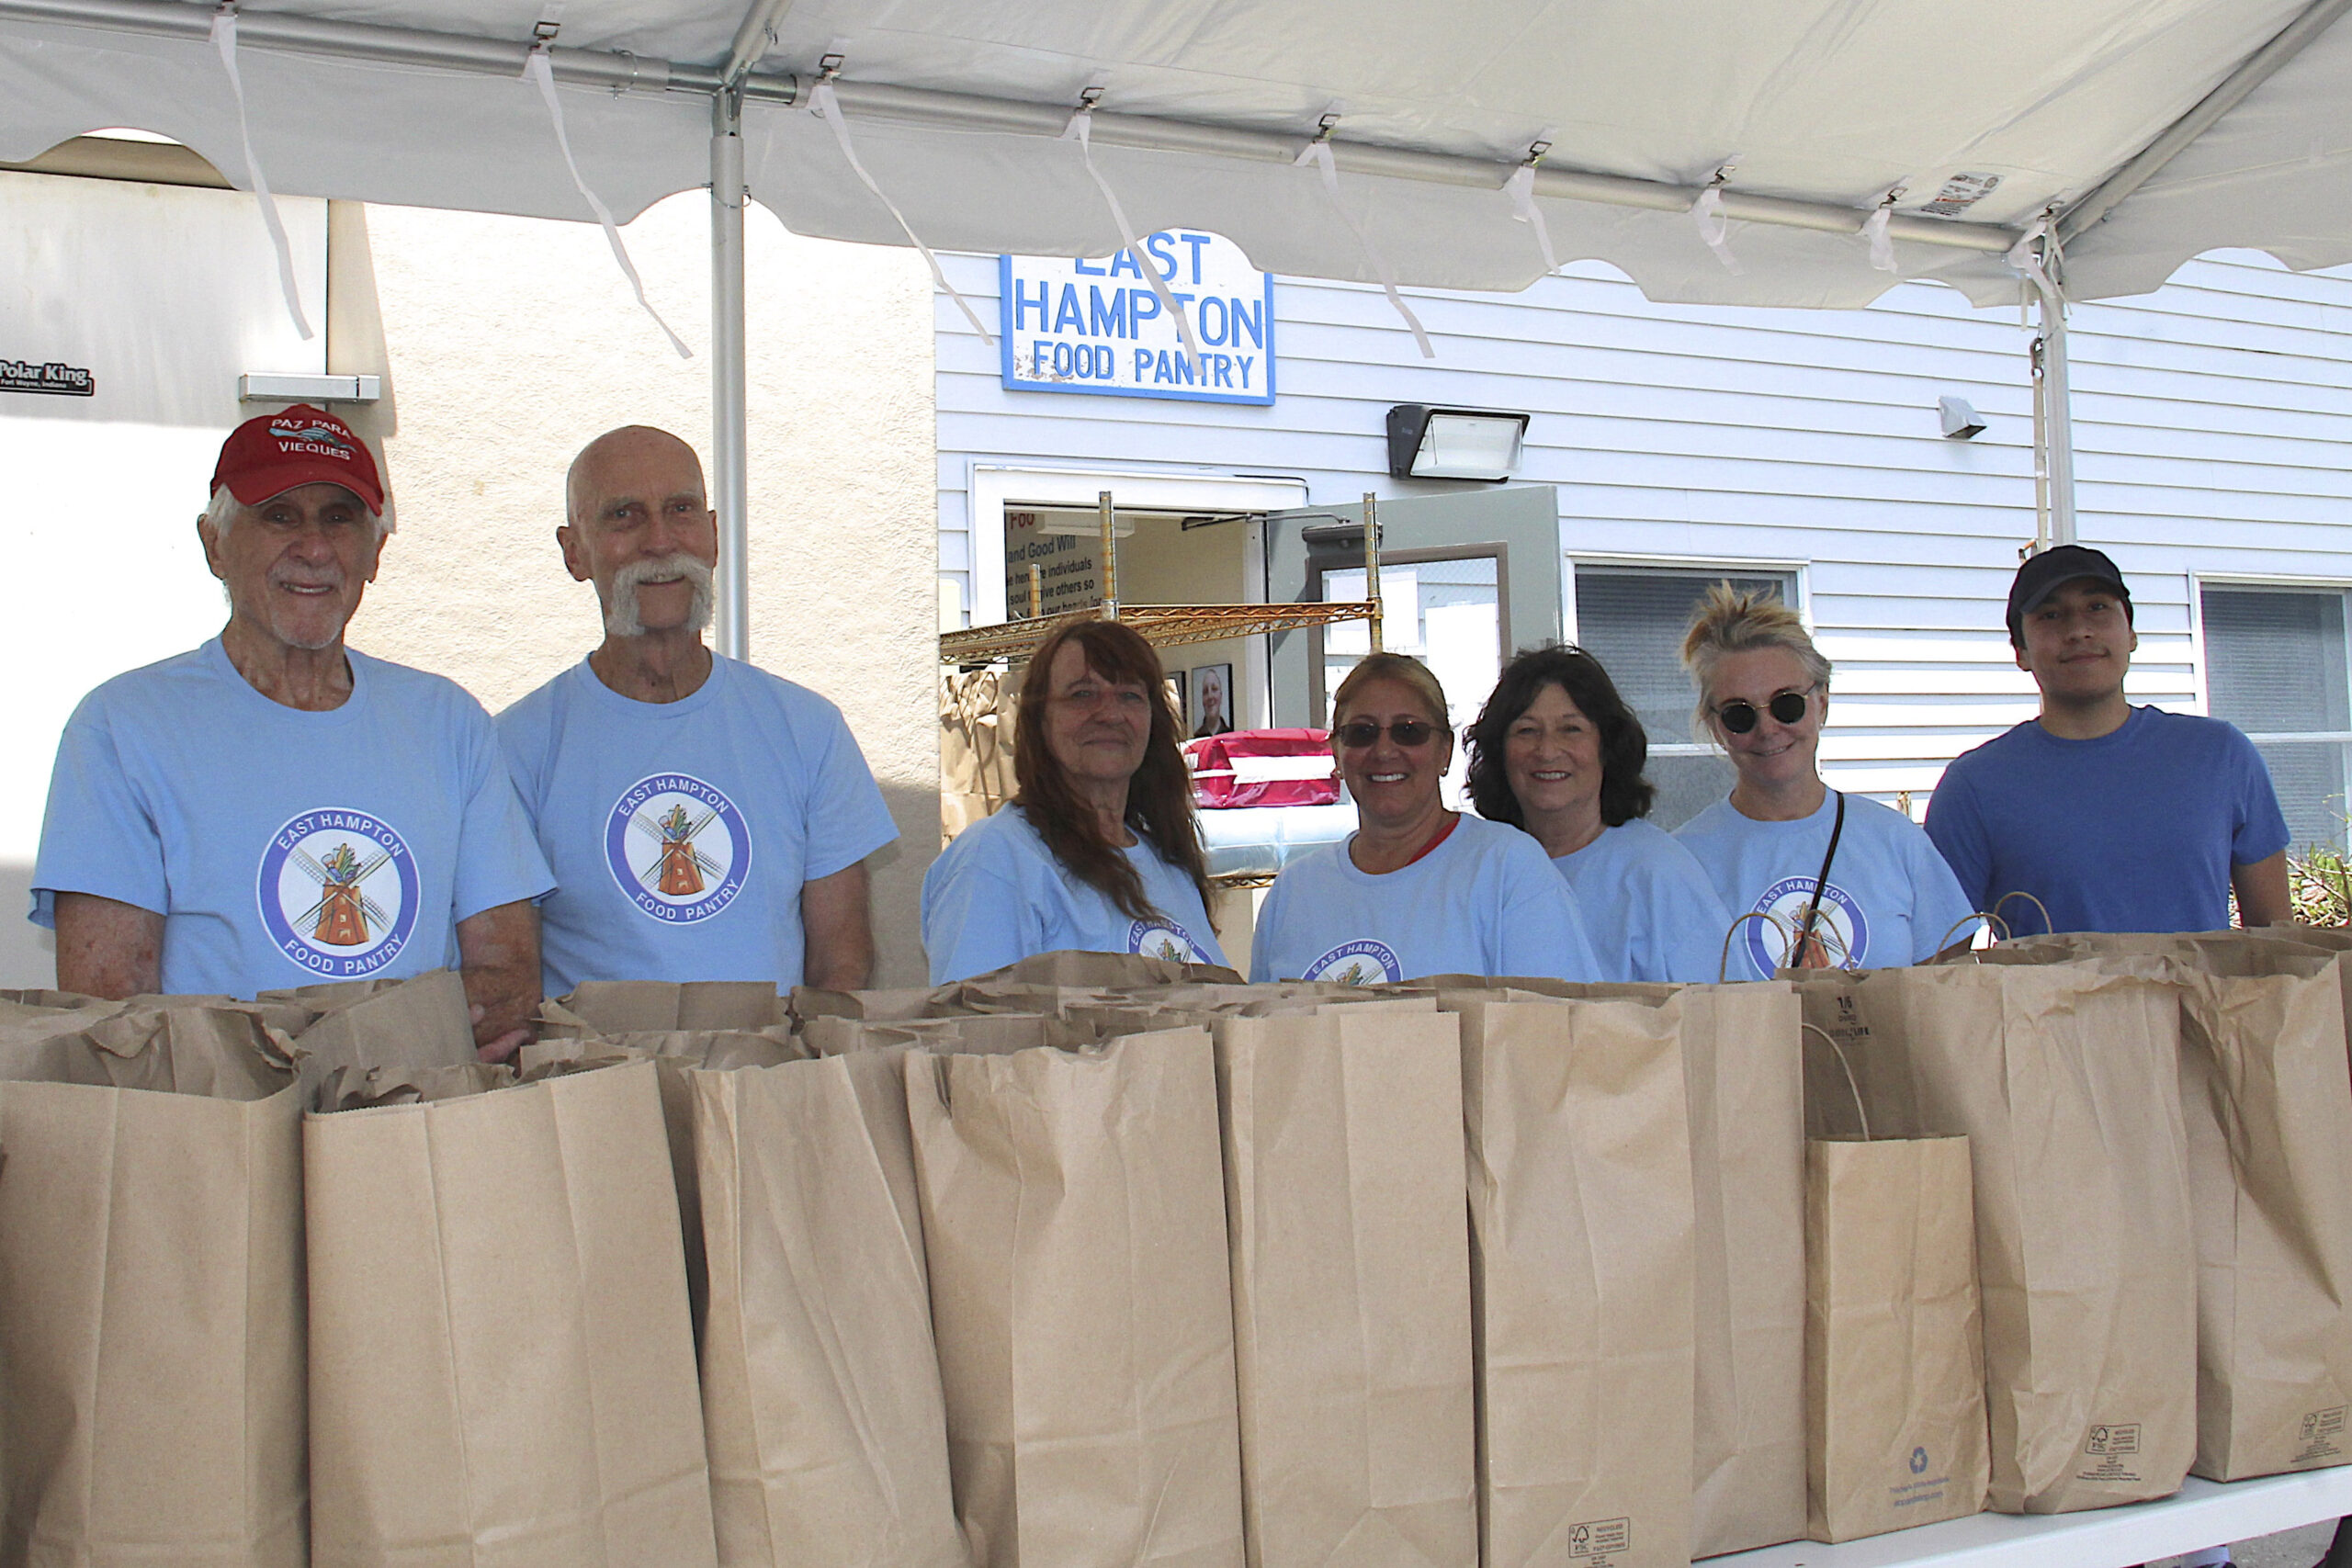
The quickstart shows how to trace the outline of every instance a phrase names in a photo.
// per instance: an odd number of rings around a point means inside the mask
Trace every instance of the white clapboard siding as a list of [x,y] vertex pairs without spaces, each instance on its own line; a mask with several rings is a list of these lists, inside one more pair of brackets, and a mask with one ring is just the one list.
[[[1277,402],[1267,408],[1004,391],[996,357],[943,296],[936,303],[941,572],[969,571],[968,474],[976,462],[1298,476],[1317,504],[1450,490],[1386,478],[1383,417],[1393,403],[1425,402],[1524,410],[1532,415],[1518,479],[1559,487],[1564,554],[1681,566],[1747,561],[1803,562],[1806,611],[1838,672],[1824,763],[1840,786],[1883,796],[1911,790],[1917,815],[1948,759],[2033,714],[2032,682],[2015,667],[2002,622],[2005,589],[2034,525],[2027,338],[2015,310],[1977,310],[1947,288],[1907,284],[1866,310],[1741,310],[1651,303],[1605,266],[1583,262],[1515,297],[1407,291],[1439,352],[1428,362],[1376,287],[1283,279],[1276,284]],[[2075,308],[2071,333],[2080,537],[2112,553],[2132,581],[2141,644],[2130,688],[2132,699],[2192,709],[2199,700],[2191,593],[2194,576],[2352,582],[2352,269],[2299,276],[2251,253],[2222,253],[2190,263],[2157,294]],[[995,308],[994,258],[948,257],[951,276],[985,314]],[[1940,437],[1936,399],[1965,397],[1990,426],[1969,443]]]

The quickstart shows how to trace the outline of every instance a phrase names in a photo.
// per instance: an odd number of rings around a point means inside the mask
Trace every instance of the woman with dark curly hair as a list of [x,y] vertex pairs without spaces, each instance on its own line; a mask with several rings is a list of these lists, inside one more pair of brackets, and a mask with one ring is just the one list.
[[1193,806],[1191,779],[1178,745],[1180,732],[1158,654],[1139,634],[1116,621],[1081,621],[1053,632],[1032,656],[1019,695],[1014,739],[1016,795],[1005,807],[963,831],[934,863],[924,880],[922,916],[932,980],[938,985],[996,969],[1035,953],[1071,949],[1134,953],[1222,965],[1225,962],[1207,913],[1205,858]]
[[1574,891],[1606,980],[1714,981],[1728,917],[1702,866],[1668,833],[1645,819],[1655,791],[1644,776],[1646,735],[1600,662],[1578,648],[1551,643],[1516,655],[1469,730],[1468,792],[1481,816],[1521,828],[1539,840]]

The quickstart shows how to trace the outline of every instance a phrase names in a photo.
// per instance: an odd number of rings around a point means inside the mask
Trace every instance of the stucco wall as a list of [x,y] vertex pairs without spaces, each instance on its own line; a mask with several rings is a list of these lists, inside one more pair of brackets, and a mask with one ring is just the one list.
[[[682,361],[637,306],[595,226],[337,203],[331,225],[331,369],[384,375],[385,400],[354,422],[383,443],[398,526],[350,639],[367,651],[450,674],[496,712],[582,656],[599,637],[594,592],[564,572],[554,540],[570,457],[593,435],[623,423],[660,424],[709,453],[707,197],[689,191],[658,205],[623,231],[651,300],[698,356]],[[801,239],[755,206],[748,216],[751,653],[755,662],[840,704],[889,801],[903,838],[873,863],[881,984],[922,982],[918,914],[920,880],[937,847],[935,499],[931,285],[914,253]]]

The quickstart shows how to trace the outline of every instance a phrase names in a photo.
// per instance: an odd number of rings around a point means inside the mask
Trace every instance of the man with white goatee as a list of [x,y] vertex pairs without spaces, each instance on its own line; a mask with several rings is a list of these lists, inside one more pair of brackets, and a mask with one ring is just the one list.
[[515,784],[560,886],[541,907],[546,993],[560,996],[590,979],[752,980],[854,989],[868,983],[874,957],[865,859],[897,836],[877,787],[838,708],[820,695],[705,647],[718,540],[699,461],[688,444],[660,429],[628,425],[597,437],[576,457],[567,478],[567,521],[556,536],[571,576],[595,585],[605,637],[585,659],[500,714],[496,723]]

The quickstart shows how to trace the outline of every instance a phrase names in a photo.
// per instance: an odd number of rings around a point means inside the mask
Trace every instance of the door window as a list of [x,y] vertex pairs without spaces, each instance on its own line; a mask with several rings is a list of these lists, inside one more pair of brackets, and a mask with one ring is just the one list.
[[[1381,565],[1384,649],[1420,659],[1440,682],[1448,700],[1448,719],[1457,736],[1453,763],[1442,788],[1446,805],[1459,808],[1466,769],[1466,746],[1460,738],[1491,693],[1499,673],[1503,633],[1497,556],[1477,555]],[[1369,623],[1354,620],[1324,628],[1321,669],[1324,717],[1329,718],[1328,701],[1354,664],[1369,651]],[[1322,574],[1320,597],[1327,602],[1365,599],[1366,573],[1360,568],[1326,570]]]

